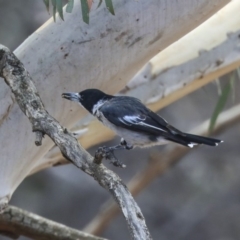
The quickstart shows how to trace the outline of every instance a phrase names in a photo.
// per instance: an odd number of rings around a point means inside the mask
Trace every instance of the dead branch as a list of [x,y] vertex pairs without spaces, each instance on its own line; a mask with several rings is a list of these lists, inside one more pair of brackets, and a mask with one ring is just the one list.
[[73,240],[77,239],[82,240],[107,240],[104,238],[100,238],[84,232],[79,231],[61,224],[55,222],[42,217],[37,215],[12,206],[8,206],[4,213],[0,215],[0,233],[9,236],[13,238],[17,238],[21,235],[37,240]]
[[31,77],[22,64],[13,53],[9,51],[9,49],[2,45],[0,45],[0,77],[3,77],[6,83],[11,89],[20,108],[28,118],[32,125],[32,130],[35,132],[39,132],[50,137],[54,143],[58,146],[63,156],[83,171],[91,176],[103,187],[111,194],[118,204],[121,209],[124,216],[131,234],[132,238],[137,240],[141,239],[146,240],[151,238],[142,213],[140,209],[125,185],[117,175],[108,169],[102,164],[97,164],[93,162],[93,157],[84,149],[79,144],[76,138],[58,123],[45,109],[38,92],[32,81]]

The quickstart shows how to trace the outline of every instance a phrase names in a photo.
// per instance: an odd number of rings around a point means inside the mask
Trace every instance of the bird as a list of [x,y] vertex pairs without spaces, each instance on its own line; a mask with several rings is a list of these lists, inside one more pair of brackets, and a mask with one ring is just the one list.
[[[179,130],[171,125],[163,118],[148,108],[137,98],[128,96],[115,96],[109,95],[97,89],[87,89],[80,92],[74,92],[62,93],[62,97],[69,100],[77,102],[100,121],[104,125],[114,131],[121,139],[120,144],[115,146],[103,149],[108,157],[114,150],[123,149],[127,149],[129,150],[135,147],[148,147],[165,144],[169,142],[174,142],[191,148],[195,145],[203,144],[211,146],[215,146],[224,141],[216,139],[186,133]],[[124,166],[117,159],[112,162],[116,166]]]

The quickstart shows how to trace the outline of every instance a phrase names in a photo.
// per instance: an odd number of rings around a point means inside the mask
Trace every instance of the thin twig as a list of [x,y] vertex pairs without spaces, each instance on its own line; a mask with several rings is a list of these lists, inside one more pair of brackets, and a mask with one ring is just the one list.
[[0,215],[0,232],[5,235],[15,238],[19,237],[21,235],[37,240],[74,240],[78,239],[81,240],[107,240],[104,238],[97,237],[87,233],[82,232],[66,226],[47,219],[37,215],[12,206],[8,206],[4,213]]
[[[153,156],[150,157],[150,161],[148,166],[141,172],[137,174],[131,179],[127,185],[129,189],[133,196],[137,195],[141,192],[157,177],[163,174],[173,165],[182,159],[191,149],[187,148],[177,145],[169,145],[165,150],[160,153],[155,152]],[[99,209],[101,209],[92,220],[83,230],[95,234],[101,234],[104,230],[109,224],[112,220],[119,212],[119,210],[116,205],[113,201],[108,201]],[[219,115],[215,128],[211,134],[216,134],[225,130],[232,126],[240,121],[240,105],[237,105]],[[208,130],[210,119],[201,124],[192,132],[199,135],[208,135]],[[158,157],[161,156],[161,158]]]
[[36,134],[36,137],[35,142],[36,146],[41,146],[42,144],[43,133],[39,131],[38,131],[34,134]]
[[0,44],[0,77],[3,77],[6,83],[11,89],[20,108],[28,118],[32,125],[33,131],[39,131],[49,136],[59,148],[63,156],[83,171],[91,176],[104,188],[109,191],[120,207],[125,218],[132,237],[132,239],[141,240],[139,239],[145,240],[152,239],[146,225],[145,220],[140,209],[127,188],[116,174],[108,169],[102,164],[95,164],[93,161],[93,157],[84,149],[80,146],[76,138],[62,127],[45,109],[36,88],[33,83],[31,78],[21,62],[17,58],[9,49]]

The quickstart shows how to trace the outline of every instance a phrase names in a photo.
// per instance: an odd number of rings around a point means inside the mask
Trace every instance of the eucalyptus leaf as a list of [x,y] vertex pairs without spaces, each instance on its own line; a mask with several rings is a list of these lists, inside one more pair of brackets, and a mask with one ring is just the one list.
[[55,22],[56,20],[56,0],[50,0],[52,1],[53,9],[53,16]]
[[232,74],[234,75],[232,79],[230,80],[232,95],[232,101],[234,105],[236,99],[235,92],[235,84],[236,80],[235,82],[236,78],[234,77],[235,76],[234,73]]
[[105,5],[106,3],[107,8],[112,15],[115,15],[114,8],[113,7],[112,0],[105,0]]
[[48,12],[49,12],[49,0],[43,0],[44,3]]
[[62,0],[56,0],[56,7],[60,17],[61,17],[62,20],[64,20],[63,13],[63,5]]
[[[63,0],[51,0],[53,8],[52,10],[53,14],[53,18],[55,22],[56,20],[56,12],[58,12],[62,20],[64,20],[63,7]],[[89,24],[89,16],[90,8],[92,1],[87,0],[80,0],[82,11],[82,18],[85,23]],[[115,15],[112,0],[105,0],[105,3],[108,10],[112,15]],[[66,8],[66,12],[71,13],[73,9],[74,5],[74,0],[68,0],[68,2]],[[44,3],[47,9],[48,12],[50,8],[50,0],[43,0]],[[97,8],[102,4],[103,0],[99,0],[99,2]],[[88,4],[88,1],[89,1],[90,4]]]
[[222,91],[221,95],[220,95],[217,103],[211,118],[209,128],[209,132],[212,132],[213,128],[214,129],[217,119],[219,115],[222,111],[227,101],[229,95],[231,91],[232,87],[231,87],[234,81],[234,77],[233,73],[230,79],[230,80],[222,90]]
[[73,9],[74,5],[74,0],[69,0],[66,8],[66,12],[71,13]]
[[88,24],[89,24],[89,9],[87,0],[81,0],[82,15],[83,21]]
[[102,3],[102,0],[99,0],[99,2],[97,8],[99,8]]
[[239,79],[240,81],[240,68],[237,68],[238,81]]
[[222,89],[219,78],[218,77],[215,81],[217,89],[217,90],[219,97],[222,93]]

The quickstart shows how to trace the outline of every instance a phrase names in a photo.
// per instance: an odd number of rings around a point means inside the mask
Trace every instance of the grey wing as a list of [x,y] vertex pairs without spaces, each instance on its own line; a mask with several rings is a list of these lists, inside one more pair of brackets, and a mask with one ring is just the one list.
[[134,98],[130,97],[117,97],[104,104],[100,109],[104,116],[108,121],[117,126],[134,131],[140,132],[152,135],[154,136],[165,135],[164,133],[168,133],[169,131],[167,122],[159,116],[145,107],[140,101]]

